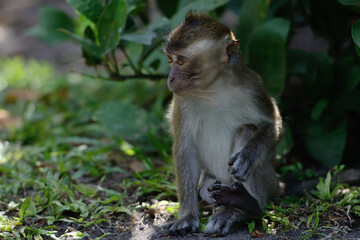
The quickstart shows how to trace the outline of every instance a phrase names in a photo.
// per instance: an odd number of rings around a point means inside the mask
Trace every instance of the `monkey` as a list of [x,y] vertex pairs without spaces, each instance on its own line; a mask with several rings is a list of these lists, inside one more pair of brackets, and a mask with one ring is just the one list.
[[216,234],[227,235],[234,224],[249,217],[260,215],[269,200],[279,194],[279,186],[275,166],[276,147],[281,137],[283,130],[282,120],[275,100],[266,93],[260,76],[246,66],[242,58],[239,43],[230,29],[212,18],[205,13],[189,12],[184,21],[170,33],[164,46],[164,51],[168,58],[170,69],[167,81],[168,88],[174,94],[167,115],[170,122],[170,130],[173,140],[172,152],[178,192],[179,214],[177,221],[167,224],[164,228],[171,235],[185,235],[199,230],[199,201],[202,200],[214,206],[213,214],[206,225],[205,234],[210,235]]

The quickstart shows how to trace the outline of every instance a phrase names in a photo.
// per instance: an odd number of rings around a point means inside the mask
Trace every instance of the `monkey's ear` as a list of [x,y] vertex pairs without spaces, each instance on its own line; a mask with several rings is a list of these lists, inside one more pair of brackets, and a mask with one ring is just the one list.
[[227,45],[226,51],[227,57],[227,63],[231,65],[234,65],[240,62],[241,58],[241,53],[240,49],[239,42],[238,40],[232,40],[232,42],[231,43]]

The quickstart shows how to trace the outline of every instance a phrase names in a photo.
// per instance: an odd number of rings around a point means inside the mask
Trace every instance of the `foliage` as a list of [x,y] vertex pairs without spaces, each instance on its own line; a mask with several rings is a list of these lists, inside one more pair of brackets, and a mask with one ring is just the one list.
[[[274,233],[289,229],[296,228],[301,230],[300,239],[308,239],[315,236],[321,236],[325,237],[328,236],[322,232],[331,229],[338,231],[343,231],[339,228],[344,224],[352,224],[354,219],[358,219],[359,213],[359,200],[360,188],[350,188],[344,184],[335,181],[333,185],[331,180],[338,172],[331,173],[330,170],[325,179],[321,178],[316,187],[317,190],[311,191],[312,195],[307,195],[301,198],[293,197],[277,200],[276,205],[270,204],[266,210],[262,220],[262,225],[265,232]],[[336,224],[332,218],[334,215],[338,216]],[[338,169],[344,168],[341,165]]]
[[[94,225],[108,224],[115,218],[124,214],[132,215],[133,209],[126,204],[130,196],[128,192],[135,188],[134,199],[140,198],[146,194],[153,194],[155,198],[175,196],[175,188],[168,168],[156,169],[151,159],[156,148],[166,161],[168,149],[167,138],[159,139],[154,133],[159,132],[163,126],[157,116],[163,117],[164,111],[160,112],[154,105],[145,110],[134,106],[134,89],[139,85],[136,81],[119,84],[108,82],[104,84],[98,80],[82,78],[77,75],[55,76],[55,70],[48,64],[30,60],[26,62],[20,57],[0,59],[0,74],[3,78],[4,87],[0,94],[1,106],[0,113],[6,112],[22,120],[20,124],[8,128],[6,121],[12,121],[1,116],[0,169],[0,239],[40,239],[45,236],[54,239],[60,239],[71,235],[73,240],[88,236],[87,230]],[[146,137],[135,146],[129,141],[118,137],[118,133],[112,134],[113,129],[104,128],[100,119],[96,120],[96,113],[115,98],[125,100],[121,103],[147,114],[153,109],[152,119],[154,125],[149,123],[148,128],[136,133]],[[137,162],[143,168],[149,171],[136,174],[126,163],[128,157]],[[70,223],[83,228],[65,233],[57,227],[62,222]],[[138,116],[128,115],[129,123],[124,122],[125,129],[131,127]],[[34,99],[26,99],[23,95],[24,91],[34,92],[38,97]],[[163,86],[152,86],[153,94],[158,91],[163,92]],[[94,102],[94,94],[105,92],[99,97]],[[112,178],[117,175],[122,177],[119,181]],[[143,94],[140,87],[137,94]],[[23,88],[20,95],[15,93]],[[111,119],[103,121],[120,121]],[[148,146],[140,148],[141,144]],[[149,99],[154,96],[149,94]],[[141,86],[145,87],[142,81]],[[154,84],[149,82],[149,86]]]
[[[334,166],[341,162],[346,146],[346,140],[351,133],[348,128],[349,112],[359,113],[360,109],[352,103],[360,100],[358,85],[360,78],[359,57],[356,57],[356,50],[359,54],[360,30],[359,20],[353,24],[352,30],[346,27],[352,19],[353,12],[359,12],[358,0],[332,0],[328,3],[320,1],[279,0],[207,1],[203,0],[189,1],[174,1],[171,5],[166,1],[158,1],[158,6],[165,16],[150,22],[146,12],[146,3],[139,1],[114,0],[110,1],[90,0],[84,1],[66,0],[76,11],[78,18],[73,20],[76,25],[75,30],[64,24],[60,30],[82,45],[84,59],[89,66],[104,66],[106,71],[105,77],[103,71],[97,73],[98,78],[119,81],[130,79],[165,79],[168,70],[166,58],[160,54],[161,47],[167,33],[180,23],[189,10],[206,11],[216,18],[226,11],[232,11],[239,16],[237,25],[234,29],[235,34],[240,39],[244,61],[263,77],[265,86],[268,92],[277,99],[281,107],[281,111],[286,120],[286,132],[278,151],[280,157],[284,154],[288,154],[294,144],[296,152],[305,148],[303,154],[314,159],[323,166]],[[301,27],[310,27],[311,31],[322,39],[329,50],[323,52],[295,49],[289,45]],[[146,114],[134,109],[129,111],[129,115],[140,114],[139,119],[152,122]],[[105,116],[99,121],[105,121],[107,126],[113,129],[119,127],[119,123],[109,124],[110,117]],[[48,14],[43,16],[51,22],[58,22],[59,14]],[[128,136],[134,140],[134,133],[129,135],[127,131],[115,130],[118,136]],[[41,20],[37,28],[46,33],[47,25]],[[335,29],[342,29],[337,32],[327,27],[331,19],[337,19],[333,24]],[[346,40],[352,36],[354,45],[345,45]],[[119,113],[128,106],[119,103]],[[327,11],[323,12],[323,4],[328,4]],[[124,60],[119,58],[120,53],[126,56]]]

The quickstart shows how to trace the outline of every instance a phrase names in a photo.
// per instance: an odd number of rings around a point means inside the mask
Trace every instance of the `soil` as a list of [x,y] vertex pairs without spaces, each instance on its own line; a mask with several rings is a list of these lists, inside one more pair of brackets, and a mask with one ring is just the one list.
[[[265,233],[261,231],[261,227],[255,229],[258,234],[250,234],[246,225],[240,224],[232,231],[230,235],[224,236],[207,236],[202,232],[190,234],[183,236],[170,236],[162,229],[162,225],[166,223],[169,218],[161,214],[156,214],[152,216],[144,210],[137,210],[133,216],[124,215],[118,216],[114,222],[103,224],[98,224],[83,231],[90,235],[90,238],[84,238],[87,239],[94,239],[101,236],[105,233],[110,233],[110,234],[100,239],[105,240],[121,239],[150,240],[159,240],[172,239],[176,240],[185,239],[191,240],[194,239],[202,239],[247,240],[255,238],[266,240],[285,239],[301,239],[301,233],[307,230],[305,226],[301,226],[296,230],[292,230],[270,234]],[[360,233],[357,226],[354,230],[346,226],[341,226],[337,230],[328,228],[318,232],[324,234],[323,237],[319,235],[307,239],[337,239],[360,240]],[[73,224],[62,223],[64,225],[58,225],[58,229],[59,233],[70,232],[76,229],[82,231],[82,229]],[[262,225],[257,223],[257,226]],[[172,217],[170,221],[174,220]],[[73,238],[67,238],[68,240]]]

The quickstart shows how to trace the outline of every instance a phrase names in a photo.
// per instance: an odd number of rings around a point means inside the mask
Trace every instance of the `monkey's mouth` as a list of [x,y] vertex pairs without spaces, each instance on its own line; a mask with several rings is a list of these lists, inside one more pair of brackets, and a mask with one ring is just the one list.
[[178,96],[182,97],[187,95],[193,88],[192,86],[185,86],[187,87],[177,88],[172,90],[174,94],[176,94]]

